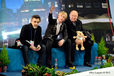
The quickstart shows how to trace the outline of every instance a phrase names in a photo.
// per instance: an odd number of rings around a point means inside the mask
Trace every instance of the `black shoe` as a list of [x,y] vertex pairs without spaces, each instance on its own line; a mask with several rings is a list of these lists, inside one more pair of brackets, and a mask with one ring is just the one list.
[[66,63],[66,67],[73,70],[74,69],[76,69],[76,67],[72,65],[74,64],[71,62],[68,63]]
[[73,67],[73,63],[71,62],[67,63],[66,62],[66,66],[71,67]]
[[85,65],[84,66],[92,67],[92,65],[87,62],[83,64]]
[[48,68],[53,68],[53,66],[51,65],[47,65]]

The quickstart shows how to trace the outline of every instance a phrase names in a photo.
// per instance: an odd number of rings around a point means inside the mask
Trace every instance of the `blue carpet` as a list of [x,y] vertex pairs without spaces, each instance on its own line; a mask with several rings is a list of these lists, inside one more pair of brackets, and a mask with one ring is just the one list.
[[[100,67],[96,65],[92,65],[92,67],[80,66],[76,66],[77,71],[81,72],[91,70],[95,68],[95,67],[99,68]],[[72,69],[65,68],[61,68],[59,69],[54,70],[57,71],[70,72],[71,70]]]
[[0,76],[22,76],[21,72],[3,72],[5,73],[0,73]]

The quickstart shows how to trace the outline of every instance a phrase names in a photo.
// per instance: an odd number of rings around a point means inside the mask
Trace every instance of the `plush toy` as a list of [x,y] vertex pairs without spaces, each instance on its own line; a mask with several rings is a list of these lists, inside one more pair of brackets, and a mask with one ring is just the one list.
[[81,49],[82,51],[85,50],[84,45],[83,47],[83,42],[86,40],[84,39],[88,37],[84,35],[83,32],[79,31],[76,31],[77,35],[78,36],[73,36],[73,37],[75,40],[76,46],[76,50],[79,50],[78,45],[81,45]]

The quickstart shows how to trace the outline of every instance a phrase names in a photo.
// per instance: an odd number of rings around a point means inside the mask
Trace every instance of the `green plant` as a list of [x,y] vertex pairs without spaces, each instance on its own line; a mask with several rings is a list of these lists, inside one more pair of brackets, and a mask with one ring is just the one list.
[[96,42],[95,41],[95,37],[93,33],[92,32],[91,39],[92,39],[95,44]]
[[107,54],[105,55],[107,62],[112,62],[112,56],[110,54]]
[[92,70],[98,69],[98,67],[94,67]]
[[106,55],[108,51],[108,48],[106,48],[105,43],[104,37],[102,37],[100,42],[98,44],[98,56]]
[[47,69],[46,73],[51,74],[51,76],[55,76],[55,72],[54,68],[50,68],[46,67],[46,71]]
[[79,72],[75,69],[73,70],[71,70],[71,72],[64,73],[64,75],[68,75],[76,73],[77,73]]
[[10,62],[9,59],[7,51],[5,48],[4,44],[3,47],[3,48],[0,53],[0,61],[2,66],[7,66],[9,63]]
[[29,64],[25,66],[23,66],[23,69],[26,71],[22,73],[23,75],[28,76],[63,76],[71,74],[78,73],[78,71],[76,70],[71,70],[71,72],[67,72],[67,73],[60,71],[56,71],[56,73],[54,68],[50,68],[42,66],[40,67],[35,64]]
[[113,63],[112,62],[108,62],[104,65],[101,65],[100,68],[112,67],[113,65]]
[[50,76],[55,76],[55,70],[52,68],[50,68],[43,66],[40,67],[35,64],[29,64],[25,66],[23,66],[24,71],[25,69],[25,73],[26,73],[31,76],[31,75],[36,76],[44,76],[42,75],[46,76],[43,74],[47,74],[45,73],[50,74],[52,75]]
[[[25,66],[23,66],[24,71],[25,69],[25,73],[27,73],[29,75],[38,76],[42,76],[46,71],[46,68],[43,66],[40,67],[35,64],[29,64]],[[34,74],[35,75],[33,75],[33,74]]]

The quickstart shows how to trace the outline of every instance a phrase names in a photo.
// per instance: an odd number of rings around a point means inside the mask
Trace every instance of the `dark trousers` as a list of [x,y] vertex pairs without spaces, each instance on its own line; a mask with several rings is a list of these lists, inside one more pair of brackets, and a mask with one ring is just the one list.
[[[89,63],[91,58],[91,48],[93,44],[94,43],[90,40],[86,40],[84,43],[85,51],[84,59],[84,63]],[[71,53],[72,53],[71,57],[72,63],[74,61],[74,57],[75,51],[74,51],[76,48],[75,44],[76,45],[73,41],[71,45],[72,46],[71,51],[72,49]],[[79,46],[79,50],[80,48],[82,46]]]
[[89,63],[91,59],[91,50],[93,43],[94,42],[90,40],[86,40],[84,43],[85,51],[84,59],[84,63]]
[[[45,55],[46,49],[45,45],[41,44],[40,47],[41,45],[41,50],[40,50],[36,52],[40,55],[39,56],[38,60],[37,65],[41,66],[44,65],[45,60],[44,62],[45,59]],[[30,49],[28,46],[24,45],[21,49],[22,51],[25,64],[25,65],[29,64],[28,53],[28,52]]]
[[46,59],[46,63],[49,68],[51,65],[51,49],[54,48],[59,48],[57,47],[62,48],[64,48],[64,50],[66,54],[66,65],[70,63],[71,63],[71,41],[69,39],[64,42],[63,46],[59,47],[58,45],[58,41],[57,41],[53,39],[53,40],[48,39],[49,38],[44,39],[43,41],[46,46],[46,55],[47,53]]

